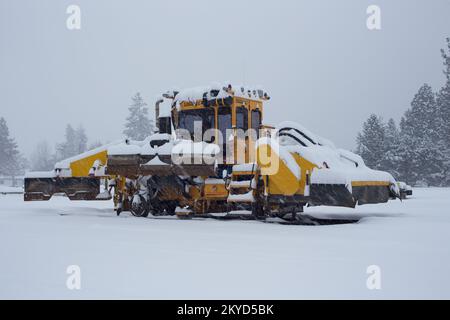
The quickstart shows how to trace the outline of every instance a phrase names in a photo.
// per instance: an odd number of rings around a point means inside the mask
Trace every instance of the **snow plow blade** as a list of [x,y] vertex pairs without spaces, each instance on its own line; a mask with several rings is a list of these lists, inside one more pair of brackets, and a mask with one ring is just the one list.
[[386,203],[391,198],[396,198],[396,196],[390,192],[389,184],[385,185],[364,185],[358,186],[352,185],[352,192],[359,205],[370,204],[382,203]]
[[47,201],[56,193],[65,193],[70,200],[100,200],[96,198],[100,191],[100,179],[87,177],[69,177],[65,178],[25,178],[25,186],[24,201]]
[[108,157],[106,171],[107,175],[114,175],[127,177],[131,176],[135,176],[139,175],[139,169],[141,161],[139,155],[109,155]]
[[311,184],[310,195],[311,199],[309,204],[314,205],[319,205],[338,206],[355,208],[356,204],[362,205],[365,204],[386,203],[392,196],[390,192],[389,185],[353,185],[351,193],[345,184]]
[[355,208],[356,202],[353,196],[344,184],[312,184],[310,187],[310,204],[314,206],[319,205],[338,206]]

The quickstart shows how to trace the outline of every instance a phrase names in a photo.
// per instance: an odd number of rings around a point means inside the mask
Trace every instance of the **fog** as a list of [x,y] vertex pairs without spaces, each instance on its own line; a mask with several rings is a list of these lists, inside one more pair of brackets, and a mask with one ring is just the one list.
[[[28,155],[39,141],[47,140],[52,144],[62,141],[66,124],[83,125],[91,141],[111,141],[121,137],[131,95],[139,91],[151,108],[157,95],[173,87],[179,88],[209,84],[215,80],[264,86],[272,98],[265,108],[264,123],[275,125],[284,120],[297,121],[314,132],[330,139],[343,148],[354,148],[356,135],[365,119],[372,113],[399,120],[419,87],[426,81],[436,90],[443,84],[442,63],[439,50],[445,46],[445,37],[450,36],[450,0],[384,1],[379,0],[279,1],[217,1],[195,0],[174,1],[40,0],[0,0],[0,113],[8,122],[11,134],[16,139],[22,152]],[[66,26],[66,7],[76,3],[81,9],[81,30],[69,30]],[[368,30],[366,8],[374,3],[381,8],[381,30]]]

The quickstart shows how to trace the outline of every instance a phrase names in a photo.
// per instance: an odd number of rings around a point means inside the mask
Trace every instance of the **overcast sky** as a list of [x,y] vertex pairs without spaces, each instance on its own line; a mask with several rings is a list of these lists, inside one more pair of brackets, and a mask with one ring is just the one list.
[[[0,115],[5,118],[22,151],[28,155],[39,141],[48,140],[52,145],[63,140],[65,124],[83,124],[91,141],[109,141],[121,138],[130,98],[138,90],[151,107],[157,95],[174,86],[182,88],[207,84],[216,81],[229,81],[264,86],[272,98],[265,111],[265,123],[275,125],[284,120],[297,121],[314,132],[330,139],[343,148],[354,148],[355,136],[370,113],[378,113],[384,117],[399,120],[418,88],[426,81],[436,90],[443,84],[442,63],[439,50],[445,46],[445,37],[450,36],[450,0],[377,0],[307,1],[291,0],[250,1],[234,0],[223,1],[199,0],[162,1],[60,0],[0,0]],[[81,30],[68,30],[66,26],[66,7],[75,3],[81,7]],[[374,3],[381,8],[381,30],[369,31],[366,26],[366,8]]]

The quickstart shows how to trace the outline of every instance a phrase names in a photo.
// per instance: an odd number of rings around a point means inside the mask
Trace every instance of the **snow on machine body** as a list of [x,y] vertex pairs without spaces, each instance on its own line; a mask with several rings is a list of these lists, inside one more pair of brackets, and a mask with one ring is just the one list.
[[408,195],[409,196],[413,196],[411,195],[413,194],[412,187],[404,182],[399,181],[397,184],[399,189],[400,195],[400,199],[406,199]]
[[[230,86],[215,86],[167,92],[155,105],[157,124],[157,132],[143,141],[127,141],[106,146],[63,162],[56,166],[52,177],[46,177],[45,183],[39,184],[45,177],[31,173],[25,182],[25,200],[48,200],[54,192],[64,192],[72,199],[89,200],[108,199],[108,192],[114,187],[115,210],[119,213],[124,210],[129,210],[136,216],[160,215],[234,217],[251,217],[255,218],[280,217],[294,220],[306,205],[324,205],[354,207],[358,204],[381,203],[399,196],[398,184],[389,173],[369,169],[358,155],[335,147],[332,143],[315,135],[294,122],[284,122],[275,128],[263,125],[263,105],[269,98],[265,91],[240,87],[236,89]],[[100,193],[100,178],[108,182],[105,196]],[[80,181],[79,189],[75,189],[76,181]]]

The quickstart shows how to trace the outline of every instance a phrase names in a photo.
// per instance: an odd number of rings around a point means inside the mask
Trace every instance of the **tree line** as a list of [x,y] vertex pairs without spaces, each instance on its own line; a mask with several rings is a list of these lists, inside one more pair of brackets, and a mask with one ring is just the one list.
[[[65,129],[64,140],[52,147],[49,142],[45,140],[38,142],[28,159],[19,150],[18,145],[10,133],[6,120],[2,116],[0,119],[0,176],[14,177],[23,175],[26,170],[39,171],[48,171],[53,169],[56,162],[93,149],[102,145],[99,140],[95,140],[89,144],[85,130],[82,125],[75,127],[68,123]],[[128,108],[129,112],[123,133],[126,138],[134,140],[142,140],[153,133],[154,128],[153,123],[149,116],[149,111],[139,91],[131,98],[132,102]]]
[[444,68],[443,72],[446,80],[442,87],[436,92],[426,83],[421,86],[413,98],[410,106],[405,112],[398,125],[391,119],[385,123],[379,115],[373,114],[364,122],[362,130],[358,135],[356,140],[357,144],[356,152],[362,156],[368,166],[372,168],[391,172],[396,179],[417,186],[450,186],[450,38],[446,38],[447,48],[441,50]]
[[37,143],[30,157],[29,162],[30,164],[29,169],[33,171],[48,171],[53,169],[56,162],[65,159],[92,149],[101,144],[100,142],[94,142],[88,145],[88,139],[83,126],[81,125],[75,128],[71,124],[67,124],[65,130],[64,141],[56,144],[54,148],[45,140]]
[[15,141],[10,135],[9,129],[6,121],[2,116],[0,119],[0,176],[6,176],[11,177],[14,182],[15,180],[15,176],[21,175],[27,166],[28,166],[26,158],[19,152],[17,143]]
[[[65,141],[56,145],[54,153],[48,142],[44,141],[37,144],[33,153],[30,158],[31,170],[36,171],[45,171],[52,170],[56,162],[60,161],[93,149],[102,145],[99,141],[92,143],[88,146],[88,140],[84,128],[80,125],[75,129],[68,123],[65,132]],[[127,138],[141,141],[153,133],[153,121],[149,118],[147,105],[144,101],[139,91],[131,98],[132,102],[128,108],[129,114],[126,120],[125,127],[122,134]]]

